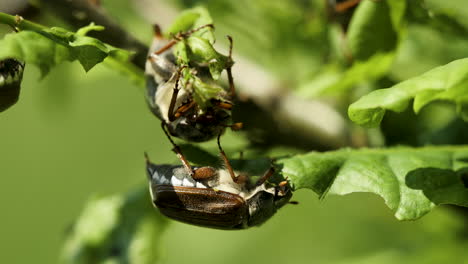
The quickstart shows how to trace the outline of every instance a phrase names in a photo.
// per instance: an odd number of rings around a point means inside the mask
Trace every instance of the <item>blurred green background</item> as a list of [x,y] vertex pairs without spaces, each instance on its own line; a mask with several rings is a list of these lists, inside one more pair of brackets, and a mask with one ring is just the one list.
[[[20,100],[15,106],[0,115],[0,169],[2,180],[0,186],[0,260],[4,263],[57,263],[66,232],[88,199],[95,194],[109,195],[124,192],[145,183],[143,151],[147,151],[154,163],[173,163],[178,162],[160,128],[160,123],[148,110],[143,97],[143,91],[124,77],[100,65],[86,74],[77,63],[63,63],[41,81],[36,67],[26,67]],[[416,222],[398,222],[379,197],[366,194],[357,194],[341,197],[330,197],[321,202],[310,190],[298,190],[293,199],[299,201],[299,205],[288,205],[263,226],[243,231],[219,231],[172,222],[155,248],[162,249],[164,263],[397,263],[468,263],[464,230],[467,221],[450,208],[439,208]],[[151,28],[135,18],[135,13],[126,11],[129,5],[126,1],[113,1],[104,1],[106,8],[126,27],[145,42],[149,42]],[[433,57],[423,60],[409,73],[398,67],[393,76],[416,74],[445,61],[446,57]],[[282,56],[289,56],[288,50],[294,50],[298,58],[296,66],[287,69],[303,68],[306,36],[301,40],[282,49]],[[261,65],[272,65],[269,53],[265,52],[252,57]],[[419,34],[428,34],[437,38],[438,34],[412,28],[418,33],[411,36],[416,39]],[[226,135],[226,145],[235,145],[236,135]],[[455,48],[450,57],[462,56],[467,51]],[[247,56],[253,54],[244,42],[240,48]],[[222,19],[216,12],[220,6],[210,9],[215,19]],[[311,36],[323,34],[310,25]],[[401,65],[408,64],[407,57],[399,58]],[[278,73],[279,65],[275,64],[270,70]],[[318,51],[314,51],[304,58],[313,58]],[[319,65],[316,61],[308,70],[312,71]],[[433,50],[445,43],[434,42]],[[411,56],[422,56],[424,53],[414,52]],[[276,43],[271,49],[276,49],[282,43]],[[407,46],[405,51],[410,51],[413,46]],[[242,43],[241,35],[236,41]],[[215,1],[207,1],[213,6]],[[302,76],[308,73],[295,73]]]

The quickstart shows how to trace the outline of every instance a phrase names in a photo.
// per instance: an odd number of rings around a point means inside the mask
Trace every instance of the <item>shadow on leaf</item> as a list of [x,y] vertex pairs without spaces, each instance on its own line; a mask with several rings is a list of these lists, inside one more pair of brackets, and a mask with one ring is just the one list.
[[451,204],[468,207],[468,166],[455,172],[454,170],[435,168],[419,168],[408,173],[406,177],[406,185],[412,189],[422,190],[425,196],[435,204]]

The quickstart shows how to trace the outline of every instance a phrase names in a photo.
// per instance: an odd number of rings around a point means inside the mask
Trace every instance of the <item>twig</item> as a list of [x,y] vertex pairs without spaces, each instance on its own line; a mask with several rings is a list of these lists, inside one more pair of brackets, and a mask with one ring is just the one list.
[[0,12],[0,23],[8,25],[14,29],[27,30],[40,32],[44,31],[45,27],[39,24],[34,23],[23,19],[22,17],[17,15],[15,16],[10,15],[3,13]]

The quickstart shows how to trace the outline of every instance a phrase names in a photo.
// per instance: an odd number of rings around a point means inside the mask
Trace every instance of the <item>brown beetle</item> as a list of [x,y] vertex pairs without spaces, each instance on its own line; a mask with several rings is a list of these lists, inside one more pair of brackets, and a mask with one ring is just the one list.
[[244,184],[238,184],[232,181],[227,171],[222,169],[215,170],[212,179],[204,181],[195,181],[187,172],[183,166],[165,165],[158,165],[148,162],[147,169],[150,191],[153,203],[164,215],[175,220],[195,225],[221,229],[242,229],[261,224],[274,215],[277,210],[288,202],[292,194],[289,187],[280,186],[268,187],[265,183],[248,189]]
[[[276,185],[271,185],[266,182],[275,172],[273,166],[253,185],[246,176],[236,176],[229,162],[226,162],[226,168],[220,169],[215,169],[211,167],[194,167],[193,177],[189,174],[184,166],[168,165],[157,165],[150,162],[147,157],[147,173],[152,200],[154,205],[159,209],[161,213],[172,219],[199,226],[230,230],[243,229],[261,224],[273,216],[278,209],[289,202],[292,192],[286,181]],[[221,154],[226,161],[224,153],[221,149]]]
[[[194,99],[194,95],[189,92],[187,87],[180,87],[179,80],[183,78],[183,70],[194,70],[201,79],[210,79],[205,72],[209,70],[206,65],[199,65],[193,62],[193,65],[177,65],[177,59],[174,54],[173,47],[176,43],[185,39],[195,32],[205,28],[213,28],[213,24],[209,24],[184,32],[180,32],[172,37],[174,39],[166,39],[162,34],[158,26],[155,25],[155,30],[153,42],[150,48],[148,58],[145,65],[146,85],[146,96],[149,107],[153,114],[159,118],[167,128],[171,135],[192,142],[204,142],[214,138],[219,134],[224,132],[225,128],[230,127],[237,130],[240,124],[232,124],[231,111],[233,105],[232,101],[235,96],[235,89],[231,69],[232,65],[226,68],[229,84],[229,92],[225,91],[219,96],[224,100],[214,99],[209,100],[209,106],[204,108],[197,104]],[[232,38],[228,36],[230,43],[229,55],[228,57],[232,64]]]

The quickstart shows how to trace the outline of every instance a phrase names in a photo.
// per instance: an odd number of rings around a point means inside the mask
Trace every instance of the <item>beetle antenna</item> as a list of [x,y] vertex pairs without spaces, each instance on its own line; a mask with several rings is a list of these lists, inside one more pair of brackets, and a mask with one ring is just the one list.
[[361,3],[361,0],[346,0],[346,1],[339,3],[337,3],[335,7],[335,11],[338,13],[342,13],[351,8],[359,4],[360,1]]
[[165,134],[173,146],[173,148],[172,150],[176,153],[178,157],[181,161],[187,172],[190,176],[193,176],[194,175],[194,171],[190,164],[183,154],[179,146],[174,142],[169,134],[166,129],[166,123],[163,121],[161,124],[163,130]]
[[150,161],[148,153],[145,151],[144,154],[145,161],[148,165],[150,162]]

